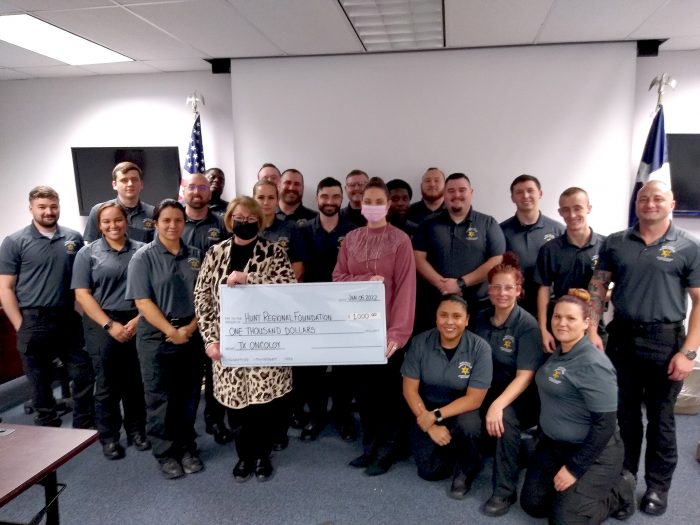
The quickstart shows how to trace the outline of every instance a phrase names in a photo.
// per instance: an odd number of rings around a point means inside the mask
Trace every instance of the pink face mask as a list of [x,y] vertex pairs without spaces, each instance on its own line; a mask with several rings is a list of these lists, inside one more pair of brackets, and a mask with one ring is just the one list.
[[383,205],[368,205],[362,204],[361,209],[361,214],[370,222],[378,222],[385,218],[387,214],[387,207]]

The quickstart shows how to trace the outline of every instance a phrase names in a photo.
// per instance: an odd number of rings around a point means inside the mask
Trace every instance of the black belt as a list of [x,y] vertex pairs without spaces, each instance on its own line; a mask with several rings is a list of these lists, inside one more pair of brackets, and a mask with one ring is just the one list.
[[613,320],[616,329],[620,329],[629,330],[634,333],[656,333],[664,331],[674,331],[682,329],[684,326],[684,320],[673,322],[638,322],[617,318]]
[[177,328],[185,326],[189,324],[193,320],[195,316],[193,314],[192,316],[180,317],[169,317],[168,320],[172,326]]

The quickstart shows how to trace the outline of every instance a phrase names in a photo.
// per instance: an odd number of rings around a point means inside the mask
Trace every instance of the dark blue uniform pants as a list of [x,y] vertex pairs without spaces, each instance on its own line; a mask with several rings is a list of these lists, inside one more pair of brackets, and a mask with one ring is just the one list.
[[238,428],[235,440],[236,449],[239,459],[249,462],[269,457],[272,449],[272,444],[279,427],[278,421],[284,414],[289,405],[287,395],[273,400],[267,403],[250,405],[239,409],[228,409],[229,423],[232,428]]

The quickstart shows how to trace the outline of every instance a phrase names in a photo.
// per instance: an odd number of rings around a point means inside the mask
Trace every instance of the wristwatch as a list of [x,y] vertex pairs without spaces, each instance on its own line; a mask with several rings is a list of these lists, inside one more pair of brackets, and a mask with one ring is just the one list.
[[112,326],[114,321],[111,319],[103,325],[102,324],[102,328],[106,331],[108,331]]
[[466,292],[468,287],[464,277],[460,277],[458,280],[458,282],[460,290],[463,294]]
[[443,421],[443,417],[440,411],[440,409],[434,409],[433,412],[436,418],[436,422],[439,423]]
[[692,361],[697,357],[697,352],[693,350],[683,349],[681,349],[680,352],[681,353],[688,359]]

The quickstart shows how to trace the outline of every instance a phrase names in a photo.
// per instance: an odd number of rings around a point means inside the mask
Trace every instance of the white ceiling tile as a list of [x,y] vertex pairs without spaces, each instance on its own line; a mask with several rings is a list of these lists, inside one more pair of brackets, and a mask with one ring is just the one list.
[[211,65],[203,59],[174,59],[172,60],[159,60],[145,61],[144,63],[161,71],[168,72],[193,71],[211,71]]
[[303,2],[292,0],[228,0],[249,22],[272,40],[286,54],[296,55],[328,53],[343,53],[364,52],[363,47],[338,2],[323,0],[307,0]]
[[132,62],[127,62],[115,63],[101,64],[83,65],[82,68],[87,70],[96,74],[129,74],[152,73],[158,73],[159,70],[150,66],[146,63],[136,61]]
[[6,3],[14,5],[23,11],[29,12],[53,10],[75,9],[105,6],[113,6],[114,4],[109,0],[6,0]]
[[590,41],[623,40],[668,0],[555,0],[537,39],[538,43]]
[[164,5],[150,5],[136,6],[129,8],[154,24],[211,57],[234,57],[280,55],[280,51],[273,43],[252,26],[229,4],[222,0],[198,0],[198,1]]
[[528,44],[533,42],[544,20],[552,0],[529,0],[525,2],[518,0],[445,0],[445,20],[446,42],[448,47],[474,47],[500,45]]
[[39,18],[136,60],[179,58],[188,57],[197,57],[199,53],[185,44],[178,41],[119,6],[111,8],[50,12],[40,13]]
[[34,77],[24,72],[22,72],[11,69],[4,68],[0,68],[0,80],[17,80],[33,78]]
[[631,38],[636,39],[660,39],[678,36],[683,36],[683,37],[700,35],[700,2],[697,0],[674,0],[668,2],[631,34]]
[[696,36],[682,37],[674,37],[669,39],[660,46],[660,51],[673,51],[696,50],[700,49],[700,35]]
[[53,66],[64,65],[64,63],[45,56],[0,40],[0,67],[12,68],[15,67],[30,67]]
[[8,1],[4,0],[0,0],[0,15],[13,14],[18,14],[23,11],[15,5]]
[[95,74],[80,67],[81,66],[77,66],[61,65],[63,66],[43,67],[21,68],[14,68],[20,72],[25,72],[34,77],[68,77],[91,76]]

